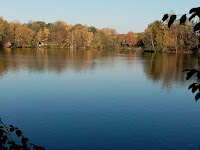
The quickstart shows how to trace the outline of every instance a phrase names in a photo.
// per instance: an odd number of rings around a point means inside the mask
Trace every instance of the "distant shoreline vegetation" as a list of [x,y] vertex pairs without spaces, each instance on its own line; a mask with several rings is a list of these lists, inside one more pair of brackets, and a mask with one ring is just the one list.
[[72,25],[66,23],[62,21],[58,21],[54,23],[46,23],[41,21],[31,22],[22,24],[18,22],[8,22],[0,17],[0,48],[34,48],[38,47],[49,48],[70,48],[75,49],[79,48],[88,49],[102,49],[123,48],[130,47],[141,50],[154,51],[171,52],[184,52],[186,51],[191,52],[197,51],[199,46],[199,36],[194,34],[192,28],[192,24],[188,24],[184,26],[181,26],[176,23],[172,25],[171,29],[168,28],[167,25],[160,21],[156,21],[148,26],[148,27],[144,32],[140,33],[129,32],[126,34],[118,34],[115,29],[107,28],[99,29],[92,27],[84,26],[80,24]]

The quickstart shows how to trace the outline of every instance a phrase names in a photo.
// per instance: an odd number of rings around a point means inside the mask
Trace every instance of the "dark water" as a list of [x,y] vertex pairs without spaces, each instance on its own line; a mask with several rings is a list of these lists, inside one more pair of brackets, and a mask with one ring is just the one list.
[[51,50],[31,50],[29,49],[9,50],[0,51],[0,113],[3,119],[6,124],[12,124],[18,127],[23,131],[25,136],[29,137],[31,142],[39,145],[43,145],[50,150],[129,150],[145,150],[149,149],[158,150],[190,150],[197,149],[200,145],[200,102],[195,103],[194,96],[187,88],[191,82],[185,81],[185,75],[182,70],[188,68],[198,68],[199,60],[198,55],[188,54],[165,54],[124,52],[110,51],[89,51]]

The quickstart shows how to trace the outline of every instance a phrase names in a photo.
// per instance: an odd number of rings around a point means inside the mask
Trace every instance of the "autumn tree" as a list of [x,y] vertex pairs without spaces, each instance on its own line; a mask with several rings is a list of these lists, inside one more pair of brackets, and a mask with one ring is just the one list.
[[56,44],[57,45],[62,45],[66,43],[66,40],[69,34],[69,32],[67,29],[66,31],[67,23],[61,21],[57,21],[57,22],[50,24],[48,30],[49,28],[50,33],[51,33],[49,37],[49,41],[52,43]]
[[92,32],[93,34],[98,32],[98,29],[92,26],[90,27],[89,28],[89,32]]
[[43,29],[45,30],[40,30],[37,34],[37,41],[40,42],[48,41],[48,40],[50,33],[49,29],[45,28]]
[[115,29],[109,28],[98,29],[94,27],[89,27],[85,25],[78,24],[74,25],[67,24],[66,22],[59,21],[52,23],[45,24],[45,22],[39,21],[22,24],[18,22],[11,22],[9,23],[1,18],[0,19],[0,47],[37,47],[38,42],[46,42],[45,46],[58,47],[69,47],[73,45],[73,48],[81,48],[104,49],[119,48],[126,45],[130,46],[134,46],[136,45],[145,49],[153,50],[158,51],[166,51],[173,50],[177,51],[186,50],[192,50],[197,48],[199,44],[199,39],[197,35],[192,34],[192,25],[185,23],[185,26],[181,26],[175,21],[169,31],[168,24],[160,21],[156,21],[150,24],[146,30],[142,33],[137,34],[130,32],[127,34],[118,34]]
[[[186,69],[182,72],[187,72],[187,75],[186,80],[188,80],[193,77],[197,77],[195,78],[200,79],[200,71],[196,69]],[[197,102],[200,98],[200,85],[198,81],[196,83],[192,83],[189,87],[188,89],[190,90],[191,89],[193,93],[197,93],[195,97],[195,99]],[[165,14],[162,19],[164,23],[167,19],[168,21],[168,26],[169,30],[172,24],[173,25],[175,21],[176,24],[176,20],[177,16],[173,14],[174,15]],[[200,7],[196,7],[198,8],[192,8],[189,12],[190,15],[189,20],[190,21],[196,17],[197,16],[200,20]],[[199,36],[200,30],[200,21],[199,21],[195,23],[193,27],[194,34],[197,34],[195,35]],[[187,14],[184,14],[180,19],[180,25],[185,25],[185,24],[187,20]],[[199,43],[195,49],[195,52],[199,51],[198,50]],[[198,40],[199,42],[199,39]]]
[[152,50],[157,51],[161,51],[162,49],[162,29],[163,25],[161,21],[156,21],[154,22],[150,24],[149,24],[147,29],[145,29],[143,40],[144,43],[146,48]]
[[8,25],[7,21],[3,20],[3,18],[0,18],[0,47],[3,47],[6,42],[8,42],[9,38],[8,40]]
[[136,34],[133,32],[127,32],[129,33],[124,36],[125,40],[125,44],[129,46],[133,46],[137,44],[137,34]]
[[101,48],[102,43],[101,45],[101,39],[99,35],[99,33],[95,33],[93,36],[92,48],[97,49]]
[[144,49],[158,51],[162,51],[166,52],[169,51],[173,51],[177,52],[180,51],[184,51],[195,50],[198,46],[198,39],[199,37],[193,33],[192,25],[190,24],[185,24],[185,26],[180,26],[178,22],[175,22],[169,29],[168,25],[160,21],[156,21],[150,24],[149,24],[147,29],[145,29],[145,32],[140,34],[138,38],[138,45],[142,46]]
[[26,24],[28,28],[29,28],[35,32],[37,33],[38,32],[41,30],[45,30],[43,29],[47,27],[45,26],[47,26],[45,22],[39,21],[33,22],[31,21],[27,24]]
[[91,30],[91,29],[86,26],[84,26],[80,24],[77,24],[71,28],[71,35],[73,40],[72,44],[73,43],[75,47],[83,47],[87,46],[88,47],[92,45],[94,33]]
[[109,35],[104,31],[106,30],[99,30],[96,34],[96,36],[98,36],[101,42],[101,43],[100,47],[103,48],[109,48],[110,45],[109,40]]
[[30,29],[23,25],[21,25],[17,27],[15,31],[15,43],[17,47],[30,47],[33,43],[33,37],[35,33]]
[[45,22],[39,21],[34,21],[36,22],[30,21],[29,23],[23,24],[17,22],[13,23],[14,22],[8,23],[1,18],[0,23],[0,44],[2,48],[3,46],[10,47],[37,47],[38,42],[46,42],[46,45],[53,47],[68,47],[71,45],[76,48],[82,47],[86,47],[102,49],[102,48],[107,49],[113,48],[120,47],[123,41],[124,41],[123,36],[118,34],[115,29],[108,28],[98,29],[94,27],[90,27],[81,25],[82,24],[70,25],[61,21],[46,24]]

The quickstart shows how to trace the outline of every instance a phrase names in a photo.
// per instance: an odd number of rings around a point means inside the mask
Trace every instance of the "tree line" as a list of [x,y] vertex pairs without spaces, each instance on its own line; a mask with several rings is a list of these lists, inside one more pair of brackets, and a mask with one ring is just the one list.
[[194,23],[190,23],[188,20],[185,25],[180,25],[178,20],[169,28],[167,22],[166,23],[161,21],[156,21],[150,24],[149,24],[147,29],[142,33],[138,34],[138,46],[143,47],[143,49],[158,51],[168,52],[169,51],[177,51],[175,52],[182,51],[197,51],[199,47],[199,42],[200,38],[198,33],[194,33],[193,29]]
[[114,29],[108,28],[98,29],[94,27],[89,27],[85,25],[78,24],[74,25],[67,24],[67,23],[62,21],[58,21],[53,23],[47,23],[40,21],[25,23],[24,24],[17,22],[8,22],[2,18],[0,18],[0,48],[6,47],[11,48],[34,48],[39,46],[48,47],[57,47],[62,48],[67,47],[80,48],[103,49],[115,48],[126,47],[140,47],[145,50],[161,51],[165,52],[172,51],[194,51],[198,50],[199,44],[199,35],[193,33],[193,24],[188,21],[183,25],[179,25],[178,21],[171,25],[169,29],[167,23],[160,21],[156,21],[148,25],[144,32],[140,33],[129,32],[126,34],[120,34]]
[[115,29],[108,28],[98,29],[94,27],[90,27],[79,24],[73,25],[68,24],[62,21],[59,21],[52,23],[45,24],[47,23],[40,21],[25,23],[24,24],[17,22],[8,22],[2,18],[0,18],[0,47],[17,48],[22,48],[42,46],[51,47],[88,47],[97,49],[98,48],[102,49],[103,48],[114,48],[123,46],[127,45],[128,46],[133,46],[137,44],[137,36],[134,32],[130,32],[127,34],[118,34]]

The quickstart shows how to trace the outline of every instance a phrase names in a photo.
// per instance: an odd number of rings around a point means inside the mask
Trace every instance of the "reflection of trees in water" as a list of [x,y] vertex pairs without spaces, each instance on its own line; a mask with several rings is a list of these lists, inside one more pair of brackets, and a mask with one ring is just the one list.
[[[114,54],[114,52],[91,50],[75,50],[73,51],[65,49],[19,49],[13,50],[9,49],[5,49],[5,50],[0,51],[0,75],[2,76],[7,70],[12,71],[20,70],[21,69],[25,68],[29,70],[31,73],[31,71],[36,72],[51,71],[55,71],[58,73],[65,71],[69,68],[77,72],[95,68],[95,63],[94,59],[103,58],[105,57],[107,61],[108,61],[113,58]],[[111,65],[111,63],[107,64],[101,63],[102,67],[104,65]]]
[[[74,71],[78,72],[95,69],[96,67],[111,68],[115,65],[117,56],[123,59],[128,67],[132,67],[135,61],[139,59],[143,60],[143,66],[144,72],[149,79],[155,82],[162,82],[164,88],[170,88],[172,83],[176,83],[182,84],[186,82],[185,80],[186,74],[181,71],[187,68],[197,68],[200,63],[197,54],[177,54],[155,53],[143,53],[125,52],[109,51],[87,50],[78,50],[54,49],[19,49],[13,50],[8,49],[0,51],[0,76],[4,75],[8,71],[16,71],[21,69],[25,69],[31,72],[36,72],[53,71],[59,73],[63,72],[69,69]],[[98,61],[99,58],[102,61]]]
[[198,64],[198,55],[196,54],[175,54],[157,53],[145,53],[144,56],[144,72],[147,76],[147,77],[155,82],[162,81],[163,85],[163,88],[169,89],[171,87],[172,83],[184,84],[186,82],[185,77],[186,79],[186,74],[184,73],[183,72],[184,69],[191,68],[197,68]]

